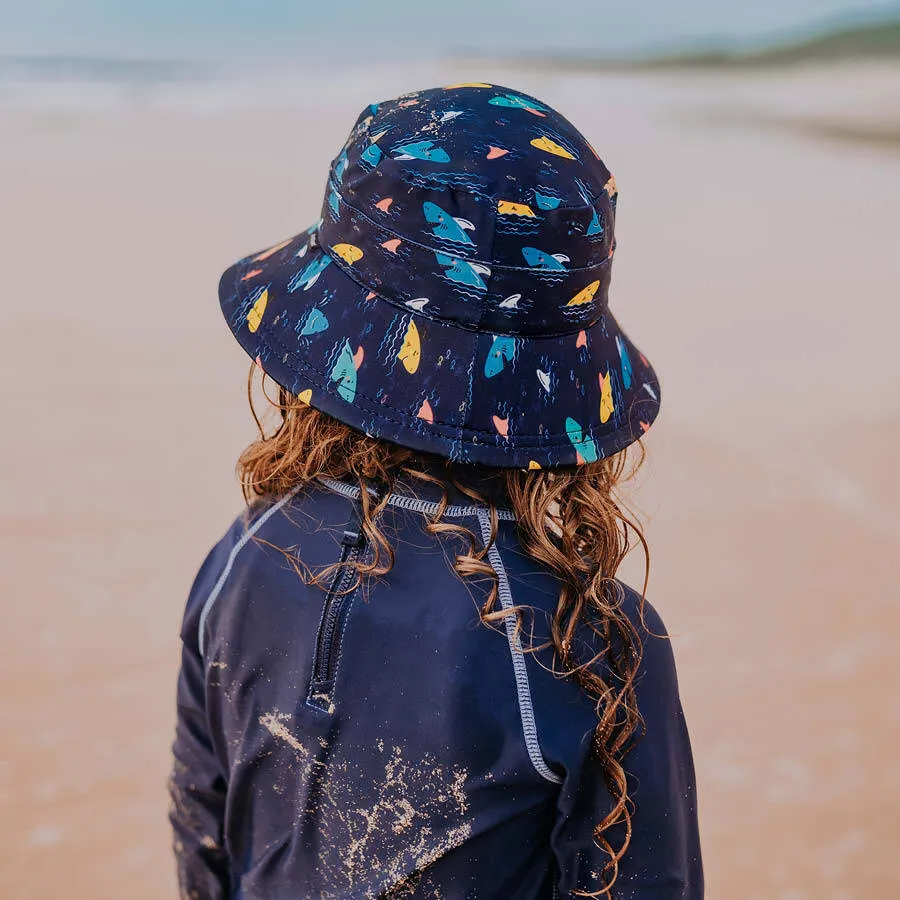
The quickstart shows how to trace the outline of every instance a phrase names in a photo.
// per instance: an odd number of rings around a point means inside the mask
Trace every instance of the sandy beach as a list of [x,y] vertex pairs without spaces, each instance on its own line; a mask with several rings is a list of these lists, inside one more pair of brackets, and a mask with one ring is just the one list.
[[6,301],[0,309],[0,593],[3,605],[0,656],[4,725],[0,758],[0,897],[146,900],[175,896],[166,796],[181,613],[193,573],[241,506],[233,462],[254,431],[243,398],[247,365],[220,318],[215,294],[219,272],[235,258],[301,230],[317,219],[327,165],[362,106],[409,89],[478,78],[535,93],[578,123],[615,173],[620,194],[612,304],[659,369],[666,398],[634,499],[645,518],[653,557],[649,594],[673,634],[683,700],[694,743],[708,885],[711,900],[893,900],[900,891],[895,845],[900,831],[900,711],[895,633],[900,627],[897,555],[900,538],[900,380],[897,215],[900,205],[900,149],[865,137],[868,125],[899,121],[900,67],[867,65],[730,74],[582,74],[449,64],[373,67],[314,82],[286,73],[207,84],[32,97],[0,90],[0,208]]

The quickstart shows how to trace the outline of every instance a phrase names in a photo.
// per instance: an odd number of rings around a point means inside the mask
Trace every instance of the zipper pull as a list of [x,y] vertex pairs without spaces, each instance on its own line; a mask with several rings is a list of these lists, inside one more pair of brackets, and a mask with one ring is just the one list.
[[365,537],[361,525],[361,513],[359,508],[355,502],[353,505],[353,522],[344,530],[341,542],[343,547],[359,549],[365,542]]

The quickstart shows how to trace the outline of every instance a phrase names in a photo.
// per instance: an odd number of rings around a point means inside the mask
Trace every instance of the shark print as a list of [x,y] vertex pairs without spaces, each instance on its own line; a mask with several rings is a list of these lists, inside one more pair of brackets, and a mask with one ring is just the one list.
[[290,244],[291,239],[280,242],[257,256],[253,258],[253,262],[262,262],[270,258],[282,250]]
[[533,247],[522,247],[522,254],[530,267],[547,271],[566,271],[565,263],[570,262],[569,257],[562,253],[550,254]]
[[320,333],[326,330],[329,324],[328,319],[322,311],[314,307],[309,312],[305,319],[299,334],[302,337],[308,336]]
[[483,265],[456,258],[436,251],[435,256],[439,264],[445,268],[445,274],[448,279],[475,289],[479,291],[486,291],[488,287],[481,276],[490,276],[490,269]]
[[497,204],[497,210],[500,215],[513,215],[534,218],[535,214],[531,207],[527,204],[523,203],[519,203],[507,200],[499,200]]
[[421,356],[421,345],[419,333],[414,321],[410,321],[405,335],[403,343],[397,357],[401,362],[408,373],[413,374],[418,370]]
[[417,160],[438,163],[450,163],[450,156],[443,148],[435,146],[433,140],[423,140],[395,147],[393,153],[395,154],[394,159],[398,161],[409,160]]
[[334,178],[339,186],[342,182],[343,176],[349,163],[346,152],[342,152],[339,156],[334,168]]
[[530,141],[530,145],[547,153],[569,160],[575,160],[577,157],[563,146],[545,135]]
[[466,245],[473,245],[472,239],[466,234],[466,230],[474,230],[475,226],[469,221],[460,217],[453,217],[434,203],[427,201],[423,204],[423,211],[426,221],[433,225],[432,231],[434,235],[445,240]]
[[258,329],[260,325],[268,303],[268,290],[264,289],[259,295],[247,315],[247,320],[248,328],[251,333],[255,333]]
[[626,390],[631,388],[632,382],[632,367],[630,357],[621,335],[616,335],[616,344],[620,357],[623,385]]
[[575,419],[568,417],[566,420],[566,433],[576,452],[576,462],[580,464],[596,462],[599,457],[594,440],[589,436],[584,434],[582,427]]
[[542,117],[546,117],[546,107],[533,100],[514,94],[507,94],[493,97],[489,102],[492,105],[524,110],[534,115]]
[[348,243],[337,243],[331,247],[332,251],[349,265],[353,264],[363,257],[363,251],[358,247]]
[[328,197],[328,205],[334,217],[338,217],[340,214],[340,197],[336,190],[332,189],[329,190]]
[[615,411],[612,393],[612,380],[611,375],[608,371],[606,375],[600,374],[598,375],[601,390],[600,411],[599,415],[601,424],[606,423]]
[[323,254],[310,262],[293,277],[289,281],[287,287],[288,292],[292,292],[302,287],[305,290],[309,290],[318,280],[323,271],[332,263],[331,257]]
[[495,336],[484,366],[484,373],[487,378],[491,378],[503,370],[508,362],[512,361],[515,357],[516,350],[515,341],[511,336]]
[[383,157],[383,153],[380,148],[376,143],[372,143],[366,150],[361,153],[360,158],[361,161],[370,167],[375,168],[380,162]]
[[349,340],[345,340],[330,375],[331,381],[337,384],[337,393],[348,403],[354,403],[357,389],[357,370],[362,358],[361,353],[353,354]]
[[535,202],[539,209],[544,210],[553,210],[558,208],[562,202],[561,199],[535,190]]
[[566,305],[569,306],[578,306],[590,303],[593,299],[600,285],[600,280],[595,280],[588,285],[571,298]]

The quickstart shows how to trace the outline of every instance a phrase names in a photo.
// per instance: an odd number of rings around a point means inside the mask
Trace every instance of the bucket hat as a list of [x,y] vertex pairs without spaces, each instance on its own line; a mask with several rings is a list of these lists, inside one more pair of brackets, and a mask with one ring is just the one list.
[[585,138],[559,112],[523,93],[482,82],[418,91],[364,109],[330,168],[320,220],[304,232],[241,260],[224,272],[219,289],[221,308],[238,342],[271,378],[302,401],[367,434],[452,460],[498,467],[546,468],[592,462],[625,448],[649,428],[659,411],[660,387],[652,367],[619,326],[608,307],[617,196],[615,179]]

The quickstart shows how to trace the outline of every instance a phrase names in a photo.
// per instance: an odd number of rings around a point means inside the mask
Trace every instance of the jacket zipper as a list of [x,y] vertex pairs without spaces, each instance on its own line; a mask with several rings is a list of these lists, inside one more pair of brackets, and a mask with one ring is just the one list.
[[341,540],[341,552],[338,571],[324,601],[323,613],[317,635],[314,661],[308,703],[330,712],[339,652],[344,623],[355,592],[351,590],[352,581],[357,574],[353,564],[359,560],[365,545],[365,539],[359,526],[346,529]]

